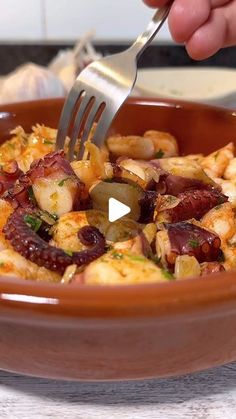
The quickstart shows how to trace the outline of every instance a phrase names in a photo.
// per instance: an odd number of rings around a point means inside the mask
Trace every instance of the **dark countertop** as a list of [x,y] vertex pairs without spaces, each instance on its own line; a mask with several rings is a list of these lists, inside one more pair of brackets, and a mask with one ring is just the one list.
[[[215,56],[201,62],[197,62],[189,58],[183,46],[180,46],[168,44],[151,45],[144,53],[139,63],[139,67],[154,67],[177,66],[212,66],[236,68],[236,47],[231,47],[220,51]],[[0,44],[0,75],[4,75],[15,69],[17,66],[30,61],[42,65],[47,65],[50,61],[57,53],[61,49],[71,48],[73,44]],[[105,55],[119,52],[128,47],[128,44],[95,44],[95,47]]]

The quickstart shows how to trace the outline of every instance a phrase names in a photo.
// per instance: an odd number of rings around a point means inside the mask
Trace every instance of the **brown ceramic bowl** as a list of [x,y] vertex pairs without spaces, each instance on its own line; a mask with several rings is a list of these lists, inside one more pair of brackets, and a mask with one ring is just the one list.
[[[101,287],[76,285],[66,286],[22,281],[0,277],[0,368],[21,373],[52,378],[90,380],[134,379],[168,376],[192,372],[236,360],[236,274],[232,272],[213,275],[205,278],[151,285]],[[113,124],[112,132],[141,134],[148,129],[166,130],[174,134],[178,139],[182,153],[209,152],[214,150],[230,141],[236,141],[236,114],[228,110],[213,108],[197,104],[190,104],[160,100],[132,99],[125,105]],[[62,105],[62,100],[51,100],[5,106],[0,107],[0,136],[2,140],[8,136],[11,129],[20,124],[27,130],[31,129],[32,124],[42,123],[56,128]]]

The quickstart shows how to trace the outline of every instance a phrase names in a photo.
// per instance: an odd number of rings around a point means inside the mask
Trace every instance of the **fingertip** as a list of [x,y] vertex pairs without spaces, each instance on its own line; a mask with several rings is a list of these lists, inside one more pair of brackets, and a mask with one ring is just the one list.
[[215,10],[211,18],[212,19],[196,31],[186,44],[186,49],[190,57],[197,61],[206,59],[210,57],[219,51],[223,47],[226,36],[227,31],[226,22],[222,14]]
[[174,40],[178,43],[185,43],[200,26],[206,22],[209,17],[210,13],[210,6],[209,1],[203,0],[198,0],[196,3],[196,0],[176,0],[173,5],[170,12],[169,17],[169,26],[171,34]]

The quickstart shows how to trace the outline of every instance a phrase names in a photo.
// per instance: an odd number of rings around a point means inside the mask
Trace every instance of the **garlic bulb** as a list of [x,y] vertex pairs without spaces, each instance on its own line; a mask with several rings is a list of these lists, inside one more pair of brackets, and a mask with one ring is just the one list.
[[66,92],[63,83],[58,77],[45,67],[39,66],[32,63],[28,63],[20,67],[5,77],[0,88],[0,103],[6,103],[39,99],[65,96]]
[[64,87],[68,93],[69,92],[73,85],[76,79],[76,68],[74,64],[70,64],[72,65],[68,65],[62,68],[58,74],[58,78],[60,79],[64,86]]
[[75,45],[73,49],[60,50],[56,56],[51,62],[48,67],[62,82],[67,92],[71,89],[76,79],[76,78],[85,67],[92,62],[102,57],[102,55],[96,51],[92,44],[92,40],[94,36],[94,32],[90,31],[83,36]]
[[63,68],[67,66],[75,64],[74,63],[74,50],[72,49],[68,49],[64,50],[59,50],[59,52],[57,54],[48,65],[48,69],[56,75],[58,75]]

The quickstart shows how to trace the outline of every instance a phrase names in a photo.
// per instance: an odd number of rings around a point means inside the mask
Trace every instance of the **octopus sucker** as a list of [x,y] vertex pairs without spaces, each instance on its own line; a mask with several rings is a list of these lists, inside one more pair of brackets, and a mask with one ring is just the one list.
[[0,195],[1,195],[15,184],[15,183],[23,174],[23,173],[18,166],[17,162],[16,161],[13,161],[0,168]]
[[223,265],[219,262],[205,262],[201,264],[201,275],[207,275],[215,273],[217,273],[225,271],[225,269]]
[[[66,159],[64,150],[47,154],[44,158],[36,160],[31,164],[30,168],[25,174],[23,173],[17,178],[17,182],[10,184],[8,189],[2,198],[11,203],[14,208],[22,207],[33,208],[38,206],[43,210],[60,215],[62,211],[67,212],[71,210],[79,210],[88,209],[91,205],[89,194],[83,182],[77,177],[70,164]],[[1,183],[1,175],[0,177],[0,185]]]
[[[86,265],[104,254],[105,250],[105,238],[96,227],[88,226],[82,227],[78,235],[89,245],[88,249],[79,252],[67,253],[63,250],[50,245],[39,236],[25,221],[25,217],[29,215],[29,211],[22,208],[19,208],[10,216],[3,230],[4,233],[7,240],[9,240],[13,248],[24,257],[29,259],[39,266],[43,266],[53,271],[63,274],[67,266],[74,264],[78,266]],[[37,218],[37,212],[30,211],[30,215],[35,215]]]
[[177,195],[177,198],[181,201],[174,209],[168,210],[168,212],[170,219],[173,223],[190,219],[194,218],[198,220],[202,218],[207,212],[216,206],[228,201],[228,198],[219,191],[215,189],[209,189],[211,190],[204,189],[199,190],[195,190],[187,191]]
[[[59,282],[63,284],[76,283],[88,285],[115,285],[158,282],[195,278],[236,268],[236,159],[232,143],[206,156],[202,154],[180,156],[177,141],[171,134],[157,131],[148,131],[142,136],[114,136],[106,141],[106,145],[100,150],[93,141],[93,127],[86,145],[82,160],[70,162],[66,157],[70,139],[65,140],[65,150],[55,150],[57,130],[38,126],[28,135],[21,127],[12,132],[13,137],[0,146],[0,275],[38,281]],[[124,218],[111,222],[109,202],[110,197],[129,207],[129,211]]]
[[69,176],[75,174],[69,162],[65,157],[65,152],[62,150],[58,150],[60,151],[53,152],[46,155],[41,159],[36,160],[32,163],[28,172],[27,173],[28,178],[30,178],[32,184],[36,179],[49,176],[54,173],[58,170],[62,170],[66,174]]
[[179,201],[178,205],[170,209],[158,212],[158,207],[157,210],[157,214],[156,221],[163,222],[176,223],[194,218],[199,221],[205,214],[213,208],[224,203],[228,201],[228,198],[219,191],[219,190],[211,188],[212,189],[203,189],[191,190],[180,193],[176,197]]
[[169,264],[173,264],[173,257],[168,257],[171,255],[183,255],[185,254],[193,256],[197,259],[199,263],[203,262],[207,262],[216,261],[220,258],[222,252],[220,248],[221,244],[221,241],[217,235],[212,232],[187,222],[181,222],[173,224],[166,224],[165,227],[166,227],[169,240],[171,253],[166,258]]

